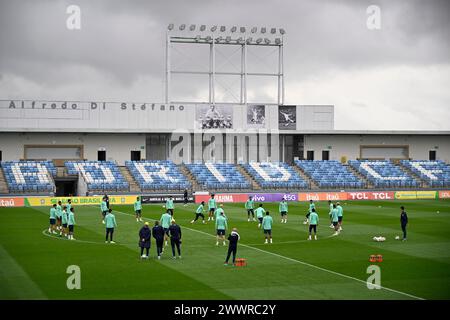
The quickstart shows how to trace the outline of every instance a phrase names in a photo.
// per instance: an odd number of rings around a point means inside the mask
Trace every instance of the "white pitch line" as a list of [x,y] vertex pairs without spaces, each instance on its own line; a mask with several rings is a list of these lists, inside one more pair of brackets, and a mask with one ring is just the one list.
[[[306,262],[281,255],[268,251],[257,248],[250,245],[240,244],[242,246],[271,255],[297,263],[313,268],[329,273],[349,279],[354,280],[367,285],[367,282],[363,280],[350,276],[320,267]],[[400,291],[382,286],[379,288],[392,292],[412,298],[419,300],[424,300],[426,299],[416,296]],[[185,228],[192,231],[207,235],[211,237],[215,237],[214,235],[199,230],[188,228],[190,227],[182,226]],[[132,216],[132,215],[120,211],[114,210],[116,212],[121,213],[128,216]],[[153,219],[148,218],[147,220],[151,220],[156,221]]]

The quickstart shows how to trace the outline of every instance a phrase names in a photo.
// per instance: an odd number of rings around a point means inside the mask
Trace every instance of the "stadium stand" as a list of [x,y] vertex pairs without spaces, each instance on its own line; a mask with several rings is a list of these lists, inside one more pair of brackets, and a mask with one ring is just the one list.
[[201,186],[208,189],[251,189],[251,183],[247,181],[243,175],[237,169],[236,165],[228,163],[214,163],[209,162],[203,163],[187,164],[186,166],[195,178],[199,184]]
[[304,189],[308,188],[308,184],[294,169],[284,162],[252,162],[250,163],[242,164],[243,168],[251,175],[262,188],[275,189],[284,189],[295,188]]
[[432,161],[424,160],[401,160],[400,163],[405,167],[409,169],[421,179],[425,181],[432,187],[446,187],[450,186],[450,166],[441,160]]
[[131,173],[133,177],[137,182],[142,190],[182,190],[190,188],[191,184],[172,161],[168,160],[145,160],[141,161],[126,161],[125,165]]
[[384,160],[378,160],[374,161],[370,160],[349,160],[347,163],[368,179],[375,187],[380,188],[403,187],[419,187],[420,185],[414,178],[390,161]]
[[56,169],[52,161],[8,161],[0,163],[10,192],[13,193],[51,193],[55,191],[55,186],[53,178],[56,174]]
[[361,188],[365,187],[365,183],[356,176],[346,167],[336,160],[322,161],[295,160],[295,164],[302,169],[306,176],[313,180],[319,188]]
[[89,191],[107,191],[111,192],[120,191],[129,191],[129,184],[125,180],[116,164],[112,161],[66,161],[65,164],[68,174],[80,174],[86,183]]

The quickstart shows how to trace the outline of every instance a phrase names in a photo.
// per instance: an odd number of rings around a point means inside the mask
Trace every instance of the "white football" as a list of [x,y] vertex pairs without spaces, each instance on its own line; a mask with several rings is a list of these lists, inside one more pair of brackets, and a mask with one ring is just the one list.
[[438,213],[440,213],[440,211],[435,212]]
[[162,205],[163,208],[165,208],[165,205]]
[[399,240],[401,238],[398,236],[399,235],[395,236],[395,240]]

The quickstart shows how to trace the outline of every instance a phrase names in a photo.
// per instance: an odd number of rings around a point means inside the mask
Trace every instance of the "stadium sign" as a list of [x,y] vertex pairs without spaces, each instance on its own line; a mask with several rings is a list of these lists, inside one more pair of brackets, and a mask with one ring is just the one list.
[[395,197],[395,192],[349,192],[347,193],[348,197],[347,200],[393,200]]
[[9,100],[9,102],[5,100],[0,101],[0,107],[5,109],[7,102],[7,109],[41,109],[80,110],[110,110],[114,108],[122,110],[139,110],[144,111],[148,110],[155,111],[184,111],[185,109],[184,105],[145,103],[117,102],[91,102],[69,101],[58,101],[36,100]]
[[24,205],[24,198],[15,197],[13,198],[0,198],[0,207],[23,207]]
[[[73,205],[100,205],[102,200],[103,196],[87,196],[85,197],[30,197],[25,199],[25,206],[50,206],[56,204],[60,201],[65,205],[70,198]],[[129,204],[133,204],[136,198],[137,197],[133,195],[115,196],[109,196],[109,200],[110,204],[122,205]]]
[[332,201],[347,200],[348,197],[346,192],[318,192],[316,193],[299,193],[298,196],[299,201],[311,201],[309,200],[318,201],[326,201],[330,200]]
[[450,191],[439,191],[439,199],[450,199]]
[[[171,195],[173,198],[174,202],[179,203],[184,202],[184,194],[180,193],[176,194],[157,194],[145,195],[141,196],[141,201],[143,204],[154,203],[165,203],[165,202]],[[188,200],[189,202],[193,202],[194,201],[194,197],[192,196],[188,196]]]

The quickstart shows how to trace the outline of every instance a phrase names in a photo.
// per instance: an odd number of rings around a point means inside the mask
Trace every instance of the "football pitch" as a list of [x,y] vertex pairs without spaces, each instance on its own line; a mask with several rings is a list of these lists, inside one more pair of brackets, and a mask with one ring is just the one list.
[[[264,244],[264,237],[256,222],[248,222],[243,204],[224,204],[229,227],[237,227],[241,236],[237,256],[247,259],[248,265],[244,267],[223,266],[228,247],[215,245],[214,222],[191,224],[197,204],[186,205],[176,204],[174,217],[183,230],[182,259],[173,260],[169,245],[160,260],[155,259],[156,248],[153,238],[149,260],[141,260],[138,245],[138,231],[143,226],[134,219],[133,205],[112,207],[118,223],[114,236],[117,244],[104,244],[105,228],[101,221],[100,207],[94,206],[75,206],[75,242],[47,234],[49,207],[0,208],[0,299],[243,299],[450,299],[450,202],[446,200],[410,200],[405,202],[395,201],[343,201],[344,215],[343,230],[340,235],[332,237],[333,231],[329,226],[327,202],[315,203],[320,219],[317,241],[307,241],[307,226],[302,223],[308,207],[308,203],[289,203],[289,223],[281,225],[277,203],[265,203],[264,207],[271,212],[274,219],[273,244]],[[78,265],[81,272],[81,290],[69,290],[66,284],[68,276],[67,266]],[[374,263],[380,267],[381,289],[368,289],[366,282],[369,276],[366,269]],[[408,240],[403,242],[393,239],[401,234],[399,217],[401,205],[405,205],[409,217]],[[159,219],[164,210],[161,204],[143,206],[143,218],[153,226],[153,219]],[[369,262],[369,255],[381,254],[384,261],[377,263]],[[372,238],[378,234],[387,238],[385,242],[374,242]]]

